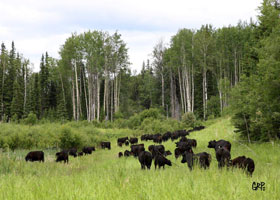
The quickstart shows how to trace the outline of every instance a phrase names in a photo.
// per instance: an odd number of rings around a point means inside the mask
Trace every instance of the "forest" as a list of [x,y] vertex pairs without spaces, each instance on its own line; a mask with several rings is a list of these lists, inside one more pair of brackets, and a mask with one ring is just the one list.
[[130,70],[129,53],[126,43],[119,32],[111,34],[105,31],[97,30],[88,31],[80,34],[74,33],[65,42],[59,50],[60,59],[53,58],[46,52],[42,54],[39,72],[33,72],[30,61],[16,50],[16,42],[9,48],[2,42],[0,57],[0,119],[2,123],[29,123],[58,122],[65,123],[71,121],[86,121],[102,126],[117,126],[134,129],[148,122],[140,118],[147,113],[161,121],[169,119],[182,120],[192,119],[198,123],[225,115],[230,115],[237,132],[247,141],[270,141],[280,137],[280,6],[279,1],[271,0],[264,0],[259,9],[258,21],[240,22],[234,26],[230,25],[226,27],[216,28],[209,24],[203,25],[197,30],[182,28],[171,39],[168,46],[162,41],[158,41],[151,53],[151,59],[143,59],[142,71],[138,74]]

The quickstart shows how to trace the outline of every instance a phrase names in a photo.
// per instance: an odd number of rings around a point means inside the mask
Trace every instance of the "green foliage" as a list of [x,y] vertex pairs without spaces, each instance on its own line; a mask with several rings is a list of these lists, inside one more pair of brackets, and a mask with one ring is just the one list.
[[191,127],[193,128],[195,126],[196,122],[196,118],[194,114],[195,113],[189,112],[185,113],[182,115],[182,123],[187,127]]
[[60,141],[59,145],[61,149],[74,148],[72,147],[78,148],[82,146],[82,136],[75,133],[74,134],[70,127],[64,126],[61,129],[60,138],[59,136]]
[[[234,88],[231,95],[232,99],[231,107],[234,114],[232,120],[238,131],[241,135],[249,140],[257,140],[266,141],[275,139],[279,137],[280,121],[279,115],[280,111],[280,107],[279,103],[280,97],[280,56],[279,49],[280,33],[279,5],[275,7],[273,4],[274,1],[264,1],[260,17],[261,23],[260,27],[264,28],[262,38],[259,42],[259,47],[258,51],[260,60],[256,72],[247,78],[243,77],[242,81],[238,86]],[[278,13],[276,19],[274,13]]]
[[209,116],[213,116],[213,118],[221,116],[220,115],[220,100],[218,96],[211,96],[211,97],[207,103],[207,115]]
[[[196,139],[198,144],[194,152],[209,152],[213,158],[208,171],[195,166],[193,171],[188,170],[187,164],[180,163],[180,158],[176,160],[174,155],[166,157],[172,161],[172,166],[165,166],[164,170],[154,170],[154,160],[150,170],[141,170],[139,160],[131,157],[125,158],[118,158],[118,152],[128,149],[130,147],[118,147],[116,143],[116,138],[111,137],[112,136],[121,132],[125,135],[131,135],[135,133],[128,130],[111,130],[105,133],[110,135],[110,139],[112,146],[110,151],[98,148],[92,155],[85,156],[77,158],[69,157],[69,164],[55,163],[55,156],[56,150],[44,150],[45,156],[45,163],[32,162],[25,162],[24,158],[29,150],[17,150],[13,152],[0,153],[0,173],[1,177],[0,182],[0,196],[7,200],[19,200],[26,199],[30,200],[47,199],[55,200],[68,199],[181,199],[216,200],[218,196],[221,199],[245,200],[258,199],[279,199],[280,192],[277,185],[280,185],[279,158],[280,151],[279,146],[279,142],[274,143],[252,144],[245,143],[234,137],[234,127],[230,125],[229,119],[219,119],[202,131],[191,133],[191,138]],[[232,158],[242,155],[252,158],[255,163],[255,170],[252,177],[246,175],[241,169],[219,170],[214,151],[206,147],[209,140],[224,138],[231,142],[232,146],[231,154]],[[265,183],[265,191],[252,191],[252,183],[260,180]],[[170,140],[163,145],[173,153],[175,148],[174,142]],[[144,142],[145,146],[149,146],[153,142]],[[87,135],[94,134],[88,130]]]
[[24,124],[31,125],[35,125],[37,122],[37,118],[36,114],[35,114],[32,112],[30,112],[27,117],[27,118],[24,119]]

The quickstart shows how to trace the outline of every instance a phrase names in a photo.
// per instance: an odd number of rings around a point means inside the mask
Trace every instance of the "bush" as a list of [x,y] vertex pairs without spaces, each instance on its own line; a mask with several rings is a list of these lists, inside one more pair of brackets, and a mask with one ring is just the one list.
[[27,117],[24,121],[23,120],[24,124],[31,125],[35,125],[37,123],[37,119],[36,114],[35,114],[32,112],[30,112]]
[[182,122],[186,127],[190,127],[194,128],[196,124],[196,119],[195,115],[191,112],[186,112],[188,113],[184,113],[182,117]]
[[63,149],[71,148],[73,147],[78,148],[82,146],[82,138],[81,136],[74,133],[73,132],[70,127],[64,126],[61,129],[61,134],[59,139],[60,139],[59,147]]
[[210,100],[207,103],[207,115],[210,116],[212,115],[213,118],[213,116],[215,117],[219,117],[221,115],[220,108],[220,101],[218,96],[211,96]]

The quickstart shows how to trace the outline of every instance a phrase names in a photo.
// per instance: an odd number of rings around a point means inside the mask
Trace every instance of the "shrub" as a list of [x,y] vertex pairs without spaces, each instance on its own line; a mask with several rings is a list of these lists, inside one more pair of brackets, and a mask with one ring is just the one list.
[[60,139],[59,147],[64,149],[71,148],[73,147],[78,148],[82,146],[82,138],[81,136],[74,133],[73,132],[70,127],[64,126],[61,129],[61,134],[59,139]]
[[183,114],[182,119],[182,123],[187,127],[193,127],[191,128],[195,127],[196,119],[195,115],[191,112],[186,112],[188,113]]
[[36,114],[35,114],[32,112],[30,112],[27,117],[24,121],[23,120],[24,124],[31,125],[35,125],[37,123],[37,119]]

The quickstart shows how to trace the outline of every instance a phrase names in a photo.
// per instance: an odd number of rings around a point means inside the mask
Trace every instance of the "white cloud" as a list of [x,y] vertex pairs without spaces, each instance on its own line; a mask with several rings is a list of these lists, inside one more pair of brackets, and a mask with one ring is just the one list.
[[133,63],[132,68],[140,70],[143,62],[152,51],[153,47],[160,38],[164,37],[165,42],[169,42],[170,36],[175,34],[181,28],[199,28],[203,24],[210,23],[215,27],[219,27],[237,24],[238,20],[248,20],[251,18],[256,19],[257,14],[256,9],[260,6],[261,0],[237,0],[233,1],[225,0],[203,0],[199,1],[187,0],[142,0],[140,1],[124,0],[50,0],[46,1],[40,0],[1,0],[0,5],[1,9],[0,26],[0,38],[9,48],[11,40],[14,40],[18,51],[35,63],[35,70],[39,70],[39,64],[42,53],[48,51],[51,56],[58,58],[59,47],[63,44],[66,38],[71,35],[71,31],[80,33],[85,30],[92,29],[114,30],[118,30],[122,35],[129,48],[130,61]]

